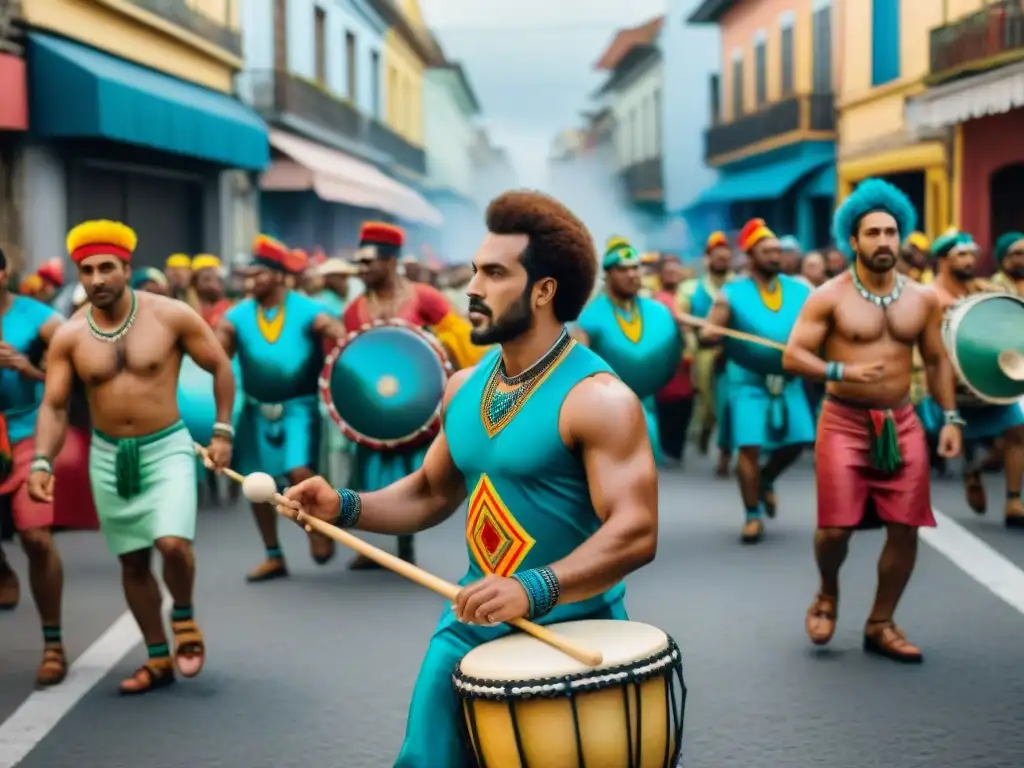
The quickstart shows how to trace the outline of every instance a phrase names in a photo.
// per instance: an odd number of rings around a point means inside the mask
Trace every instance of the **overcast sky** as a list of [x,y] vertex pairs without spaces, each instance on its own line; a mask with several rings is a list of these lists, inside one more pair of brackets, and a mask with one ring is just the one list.
[[546,157],[552,138],[563,129],[576,126],[578,114],[587,106],[587,95],[602,81],[594,71],[593,65],[618,28],[636,25],[664,12],[665,0],[589,0],[571,3],[564,0],[419,0],[428,24],[432,27],[450,59],[462,61],[475,89],[494,140],[509,149],[523,185],[540,186],[544,183]]

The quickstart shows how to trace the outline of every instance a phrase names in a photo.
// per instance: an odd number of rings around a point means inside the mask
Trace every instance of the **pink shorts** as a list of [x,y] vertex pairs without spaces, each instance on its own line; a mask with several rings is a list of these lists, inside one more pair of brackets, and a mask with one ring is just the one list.
[[0,484],[0,496],[10,496],[11,510],[14,526],[17,531],[52,527],[54,523],[54,512],[52,504],[37,502],[29,497],[27,482],[30,467],[35,455],[34,439],[27,438],[12,445],[13,466],[9,477]]

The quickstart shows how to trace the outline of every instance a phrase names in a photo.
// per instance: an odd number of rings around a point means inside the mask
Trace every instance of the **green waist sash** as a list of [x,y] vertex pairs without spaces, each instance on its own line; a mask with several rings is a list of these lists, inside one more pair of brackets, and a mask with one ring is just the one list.
[[115,479],[118,496],[128,500],[141,493],[142,477],[142,448],[187,428],[181,420],[163,429],[147,435],[128,437],[113,437],[94,429],[93,436],[113,446],[115,451]]

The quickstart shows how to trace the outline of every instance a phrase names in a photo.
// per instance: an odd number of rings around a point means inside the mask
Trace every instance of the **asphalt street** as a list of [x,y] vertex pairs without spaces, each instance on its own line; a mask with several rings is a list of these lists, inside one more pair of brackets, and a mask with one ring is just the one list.
[[[863,655],[860,632],[873,594],[881,533],[858,534],[843,572],[840,626],[828,651],[813,651],[803,632],[803,616],[817,585],[810,549],[814,515],[813,469],[806,460],[779,482],[780,511],[762,545],[745,548],[737,542],[741,517],[734,481],[714,479],[709,462],[694,459],[684,470],[667,470],[661,477],[661,533],[657,561],[628,580],[630,618],[655,624],[670,633],[682,647],[688,689],[684,758],[686,768],[1014,768],[1024,767],[1024,615],[929,546],[922,546],[917,570],[897,619],[927,656],[923,666],[902,666]],[[22,768],[185,768],[387,768],[402,740],[407,702],[419,663],[443,601],[389,573],[345,571],[346,551],[322,568],[311,564],[301,532],[289,526],[283,537],[293,573],[289,580],[253,586],[242,577],[261,555],[248,512],[241,506],[203,511],[197,543],[199,565],[196,610],[210,649],[203,675],[147,697],[121,698],[116,685],[143,660],[143,648],[137,646],[77,702],[18,765]],[[125,611],[116,568],[97,534],[60,535],[66,570],[65,635],[73,658],[82,653]],[[0,723],[29,696],[40,651],[37,620],[29,596],[16,611],[0,615]],[[988,477],[992,511],[980,518],[967,509],[957,480],[937,481],[933,504],[1018,566],[1024,568],[1024,534],[1002,529],[1000,476]],[[421,566],[455,580],[466,565],[458,516],[417,539]],[[24,577],[24,558],[8,544],[7,551]],[[0,766],[5,748],[0,724]]]

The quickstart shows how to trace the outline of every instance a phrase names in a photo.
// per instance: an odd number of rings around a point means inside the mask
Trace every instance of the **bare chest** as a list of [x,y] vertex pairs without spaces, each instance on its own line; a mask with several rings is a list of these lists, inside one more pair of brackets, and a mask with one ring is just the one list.
[[139,319],[123,338],[112,342],[97,340],[88,329],[83,329],[72,355],[72,360],[76,373],[89,388],[96,388],[123,375],[146,379],[155,378],[166,372],[177,368],[181,359],[181,351],[173,335],[157,321]]
[[929,313],[927,304],[919,294],[907,292],[885,309],[872,304],[861,296],[853,289],[839,304],[835,312],[836,332],[853,343],[865,344],[879,341],[890,340],[909,345],[916,342],[924,329]]

